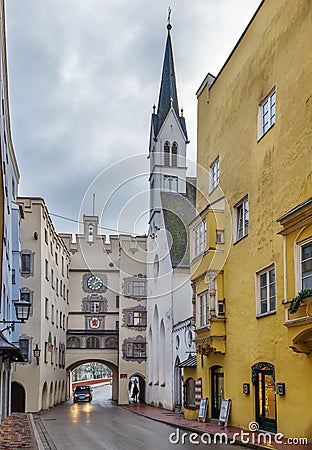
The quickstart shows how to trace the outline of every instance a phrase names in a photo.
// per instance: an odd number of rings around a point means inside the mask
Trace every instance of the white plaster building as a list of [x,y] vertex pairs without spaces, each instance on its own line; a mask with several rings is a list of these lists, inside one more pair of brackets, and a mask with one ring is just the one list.
[[22,359],[20,351],[14,343],[18,338],[18,325],[13,333],[11,325],[16,318],[13,303],[20,300],[19,287],[20,259],[19,255],[20,245],[20,213],[16,202],[19,179],[19,172],[11,138],[8,92],[5,21],[4,1],[0,0],[0,37],[1,41],[0,50],[0,154],[1,161],[0,200],[0,235],[1,239],[0,246],[1,295],[0,304],[0,318],[2,322],[0,330],[0,423],[11,413],[11,388],[12,362]]
[[[18,203],[22,209],[24,218],[21,223],[21,298],[25,301],[29,301],[32,306],[29,320],[24,324],[20,324],[19,346],[23,354],[25,362],[17,365],[12,376],[12,411],[38,412],[66,400],[66,378],[65,357],[66,331],[68,319],[69,283],[69,271],[70,255],[63,241],[56,233],[43,199],[39,198],[18,198]],[[38,360],[34,357],[33,350],[37,347],[42,351]]]
[[106,236],[99,233],[98,216],[84,216],[83,223],[83,232],[77,235],[74,243],[71,235],[65,234],[60,235],[69,250],[71,257],[70,271],[69,320],[67,334],[66,365],[69,375],[73,369],[86,362],[96,361],[107,365],[113,373],[112,398],[120,404],[125,404],[129,403],[128,386],[131,376],[136,376],[140,382],[140,395],[143,401],[145,394],[146,362],[146,236],[138,237],[112,235]]
[[147,402],[170,409],[181,409],[183,402],[181,372],[179,365],[193,351],[191,318],[192,314],[192,294],[189,278],[189,256],[188,225],[195,216],[195,180],[186,177],[186,150],[188,139],[183,111],[179,111],[171,36],[171,27],[170,22],[167,27],[168,31],[157,111],[154,105],[151,123],[149,153],[150,165],[150,215],[147,245],[148,249],[148,263],[147,267],[148,283],[148,297],[147,301],[148,319],[148,367]]

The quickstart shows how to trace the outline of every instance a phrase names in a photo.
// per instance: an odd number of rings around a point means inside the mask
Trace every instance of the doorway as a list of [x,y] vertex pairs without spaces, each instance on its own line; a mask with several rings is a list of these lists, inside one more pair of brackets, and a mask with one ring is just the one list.
[[222,366],[215,366],[211,368],[211,417],[215,419],[219,419],[221,404],[221,400],[223,399],[224,391],[224,372]]
[[25,390],[23,386],[16,382],[12,382],[11,387],[11,412],[25,412],[25,398],[26,398],[25,394]]
[[255,395],[256,417],[256,421],[259,425],[259,428],[263,430],[275,433],[277,431],[276,408],[275,378],[274,367],[270,364],[262,363],[262,365],[257,365],[253,367],[253,379],[255,383]]
[[182,407],[182,369],[179,367],[180,361],[179,357],[177,357],[174,370],[174,391],[175,407],[180,408]]

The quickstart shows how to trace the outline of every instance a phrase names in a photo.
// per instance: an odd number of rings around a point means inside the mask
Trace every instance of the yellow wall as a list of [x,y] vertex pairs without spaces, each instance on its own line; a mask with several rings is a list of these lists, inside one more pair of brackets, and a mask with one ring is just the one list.
[[[220,187],[233,214],[234,206],[248,193],[250,216],[248,236],[236,243],[231,242],[234,224],[225,219],[225,239],[230,251],[223,265],[224,275],[224,294],[226,305],[226,354],[211,354],[203,358],[203,366],[193,370],[194,378],[203,377],[203,396],[210,396],[209,370],[215,363],[224,366],[225,398],[232,398],[230,424],[247,428],[249,423],[255,420],[255,395],[251,379],[251,365],[260,362],[269,362],[275,366],[276,382],[286,382],[286,396],[276,396],[277,414],[277,431],[289,437],[305,436],[312,440],[311,402],[309,396],[312,367],[312,355],[296,353],[289,347],[288,328],[284,326],[285,318],[283,238],[278,233],[282,227],[276,220],[285,213],[312,196],[311,182],[312,100],[311,90],[312,70],[311,44],[312,40],[312,4],[310,0],[266,0],[207,94],[207,87],[203,89],[198,98],[198,163],[207,170],[218,155],[220,156]],[[260,318],[256,318],[256,272],[273,263],[276,270],[276,313]],[[258,141],[258,106],[274,86],[276,90],[276,124]],[[198,293],[203,289],[205,273],[211,266],[211,251],[202,257],[200,266],[192,264],[192,280],[197,282]],[[296,294],[294,264],[293,260],[286,266],[288,301]],[[200,191],[208,194],[208,177],[202,176],[200,170],[197,185]],[[200,195],[197,205],[198,211],[203,211],[210,200],[206,200]],[[250,383],[250,396],[242,393],[243,383]],[[289,259],[293,258],[293,242],[287,241]],[[214,332],[212,328],[205,333],[210,337]],[[212,225],[207,226],[207,237],[211,232]],[[305,232],[312,236],[311,229]]]

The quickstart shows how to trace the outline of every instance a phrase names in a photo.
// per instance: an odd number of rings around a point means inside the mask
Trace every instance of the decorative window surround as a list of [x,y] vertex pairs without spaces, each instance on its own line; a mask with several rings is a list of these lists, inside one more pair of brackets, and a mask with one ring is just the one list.
[[146,298],[147,286],[146,287],[147,283],[146,277],[141,274],[136,275],[138,276],[131,277],[124,279],[124,296],[127,297],[136,298],[134,299]]
[[122,345],[122,352],[123,356],[122,358],[127,361],[131,361],[141,363],[141,362],[146,360],[146,341],[144,337],[140,335],[133,338],[129,338],[125,339]]
[[34,257],[35,253],[30,250],[21,250],[21,276],[25,278],[29,277],[34,275]]
[[140,305],[133,308],[131,308],[123,309],[123,322],[122,326],[124,327],[128,327],[137,331],[143,331],[146,329],[147,323],[147,312],[145,307]]
[[108,303],[107,298],[106,298],[101,295],[95,294],[91,294],[82,300],[82,311],[88,313],[103,313],[107,311],[108,309]]

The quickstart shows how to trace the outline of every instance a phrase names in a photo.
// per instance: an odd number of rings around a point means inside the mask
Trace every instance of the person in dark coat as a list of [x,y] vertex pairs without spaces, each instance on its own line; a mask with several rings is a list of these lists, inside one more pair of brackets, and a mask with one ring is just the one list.
[[139,389],[138,388],[138,384],[136,380],[134,383],[134,384],[132,392],[132,396],[134,400],[135,404],[137,402],[138,398]]

